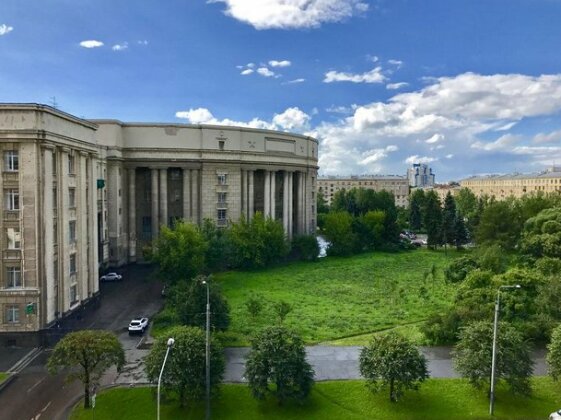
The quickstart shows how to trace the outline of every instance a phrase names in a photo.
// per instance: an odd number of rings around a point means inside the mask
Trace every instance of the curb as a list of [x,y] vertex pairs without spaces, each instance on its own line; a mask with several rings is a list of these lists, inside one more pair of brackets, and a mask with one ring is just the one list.
[[24,369],[43,352],[41,347],[36,347],[30,351],[18,361],[9,369],[8,369],[7,373],[17,373]]
[[7,378],[1,383],[0,384],[0,393],[16,378],[17,374],[12,372],[10,372],[8,378]]

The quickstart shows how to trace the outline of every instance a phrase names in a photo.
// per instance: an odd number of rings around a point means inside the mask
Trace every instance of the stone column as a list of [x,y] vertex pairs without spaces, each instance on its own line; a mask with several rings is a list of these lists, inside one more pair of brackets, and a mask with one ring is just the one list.
[[192,205],[192,222],[199,225],[199,170],[191,170],[191,183]]
[[158,169],[151,168],[151,210],[152,232],[152,240],[155,240],[158,235],[159,231],[159,219],[158,182]]
[[159,193],[160,203],[160,225],[167,226],[169,225],[168,218],[168,200],[167,195],[168,197],[167,190],[167,169],[160,169],[159,173],[160,177],[160,189]]
[[288,182],[289,175],[287,171],[285,170],[283,174],[283,225],[285,233],[288,235],[288,215],[289,197],[288,199],[289,193],[289,180]]
[[96,176],[97,170],[97,159],[91,155],[89,168],[90,190],[89,194],[90,198],[89,208],[90,208],[89,224],[90,246],[89,252],[90,256],[90,272],[91,290],[95,295],[99,290],[99,279],[98,270],[99,272],[98,261],[99,258],[98,241],[102,239],[98,237],[98,199],[97,180]]
[[293,172],[289,172],[288,177],[288,191],[289,189],[288,197],[288,236],[291,240],[293,233],[293,181],[293,177],[294,173]]
[[297,230],[298,234],[302,234],[304,229],[303,219],[304,209],[303,196],[304,198],[303,189],[303,172],[298,172],[297,195],[298,202],[297,207],[297,222],[298,220]]
[[53,149],[49,147],[44,147],[43,173],[44,185],[42,208],[43,207],[44,238],[43,245],[44,273],[45,285],[44,290],[46,295],[44,300],[45,314],[45,319],[48,324],[55,320],[55,313],[57,310],[57,297],[55,293],[54,264],[54,229],[53,220],[54,216],[53,211],[54,206],[53,201]]
[[270,214],[272,219],[276,219],[276,201],[275,197],[276,193],[276,181],[275,179],[276,175],[276,171],[271,171],[270,174],[271,181],[270,206]]
[[266,218],[270,216],[270,189],[271,185],[270,178],[270,172],[267,170],[265,170],[264,185],[264,217]]
[[252,220],[254,213],[254,171],[249,170],[248,175],[248,220]]
[[89,257],[87,251],[88,247],[87,216],[87,198],[86,194],[87,188],[87,171],[86,164],[88,156],[87,152],[80,152],[76,160],[78,164],[78,177],[76,185],[76,202],[77,206],[76,237],[76,242],[78,254],[77,280],[78,284],[78,293],[80,297],[79,301],[87,300],[90,296],[88,280],[88,262]]
[[247,171],[243,169],[241,169],[241,186],[240,190],[241,194],[241,214],[245,216],[247,220]]
[[182,168],[183,174],[183,218],[187,221],[191,220],[191,211],[190,204],[191,206],[190,191],[190,170],[186,168]]
[[135,185],[136,185],[136,168],[132,168],[128,170],[128,226],[129,248],[129,262],[132,262],[136,261],[136,191]]

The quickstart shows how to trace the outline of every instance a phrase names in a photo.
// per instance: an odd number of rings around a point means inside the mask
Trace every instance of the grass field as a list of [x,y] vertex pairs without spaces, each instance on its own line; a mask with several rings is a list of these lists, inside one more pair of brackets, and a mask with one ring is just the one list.
[[[252,398],[246,385],[223,385],[220,396],[212,404],[213,418],[230,420],[277,419],[335,420],[382,419],[456,419],[546,419],[549,413],[561,407],[561,395],[558,391],[559,387],[546,377],[539,377],[533,379],[534,393],[531,398],[516,397],[499,389],[497,393],[495,417],[488,416],[488,400],[483,392],[475,390],[463,379],[429,379],[418,392],[409,392],[397,403],[390,403],[386,394],[371,394],[361,381],[324,382],[316,384],[309,400],[302,405],[288,404],[280,406],[273,400],[258,402]],[[156,411],[155,399],[150,388],[117,388],[99,394],[96,401],[95,418],[99,420],[110,419],[130,420],[154,419]],[[179,408],[177,401],[169,401],[162,404],[161,411],[162,419],[204,419],[204,403],[198,403],[183,410]],[[84,410],[80,404],[71,417],[75,420],[90,420],[92,416],[91,410]]]
[[[230,329],[224,336],[226,345],[248,345],[248,339],[256,330],[276,322],[272,303],[283,300],[289,302],[293,308],[284,323],[299,332],[307,343],[364,344],[372,333],[400,326],[399,330],[421,344],[422,336],[418,329],[418,323],[436,312],[442,311],[452,303],[455,286],[445,284],[442,271],[451,259],[458,255],[454,252],[445,253],[421,250],[399,253],[373,253],[344,258],[329,257],[313,263],[297,263],[261,271],[247,272],[228,272],[215,275],[231,307],[232,322]],[[253,320],[244,304],[252,295],[266,304],[262,313]],[[432,279],[431,271],[433,264],[436,269],[436,278]]]
[[5,373],[1,372],[0,373],[0,383],[1,383],[8,378],[9,375]]

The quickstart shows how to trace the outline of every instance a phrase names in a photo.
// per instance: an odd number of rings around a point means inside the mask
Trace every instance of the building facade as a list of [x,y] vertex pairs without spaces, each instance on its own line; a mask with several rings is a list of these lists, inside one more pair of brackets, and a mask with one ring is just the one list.
[[318,142],[313,138],[280,132],[234,127],[170,124],[130,124],[112,120],[91,121],[78,118],[47,106],[32,104],[0,104],[1,196],[2,267],[0,271],[0,332],[4,337],[4,344],[17,344],[18,337],[46,329],[99,295],[99,270],[142,260],[141,249],[158,235],[161,225],[171,225],[175,219],[185,219],[197,224],[208,218],[223,226],[244,216],[249,219],[258,211],[282,222],[287,235],[315,232],[316,220],[315,200]]
[[361,188],[379,191],[385,190],[392,193],[394,196],[396,206],[407,207],[409,200],[409,183],[407,178],[403,176],[393,175],[374,175],[366,176],[353,176],[345,177],[327,176],[318,178],[318,191],[322,192],[328,205],[330,205],[336,192],[344,189],[348,191],[353,188]]
[[500,175],[478,176],[471,177],[460,181],[460,186],[468,188],[478,197],[484,196],[495,197],[498,201],[511,197],[519,198],[526,194],[549,193],[561,193],[561,168],[557,167],[551,167],[544,172],[532,174],[518,174]]
[[412,167],[408,169],[407,173],[407,177],[409,181],[409,185],[414,188],[424,188],[433,187],[435,183],[435,175],[432,170],[427,164],[418,163],[412,165]]

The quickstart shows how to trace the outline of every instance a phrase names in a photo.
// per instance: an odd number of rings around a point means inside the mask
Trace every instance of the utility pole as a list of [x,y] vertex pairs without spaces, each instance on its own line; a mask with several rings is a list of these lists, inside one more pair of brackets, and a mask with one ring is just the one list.
[[211,416],[210,397],[210,298],[209,283],[208,279],[201,282],[206,285],[207,296],[206,313],[206,355],[205,353],[206,359],[206,419],[210,420]]

